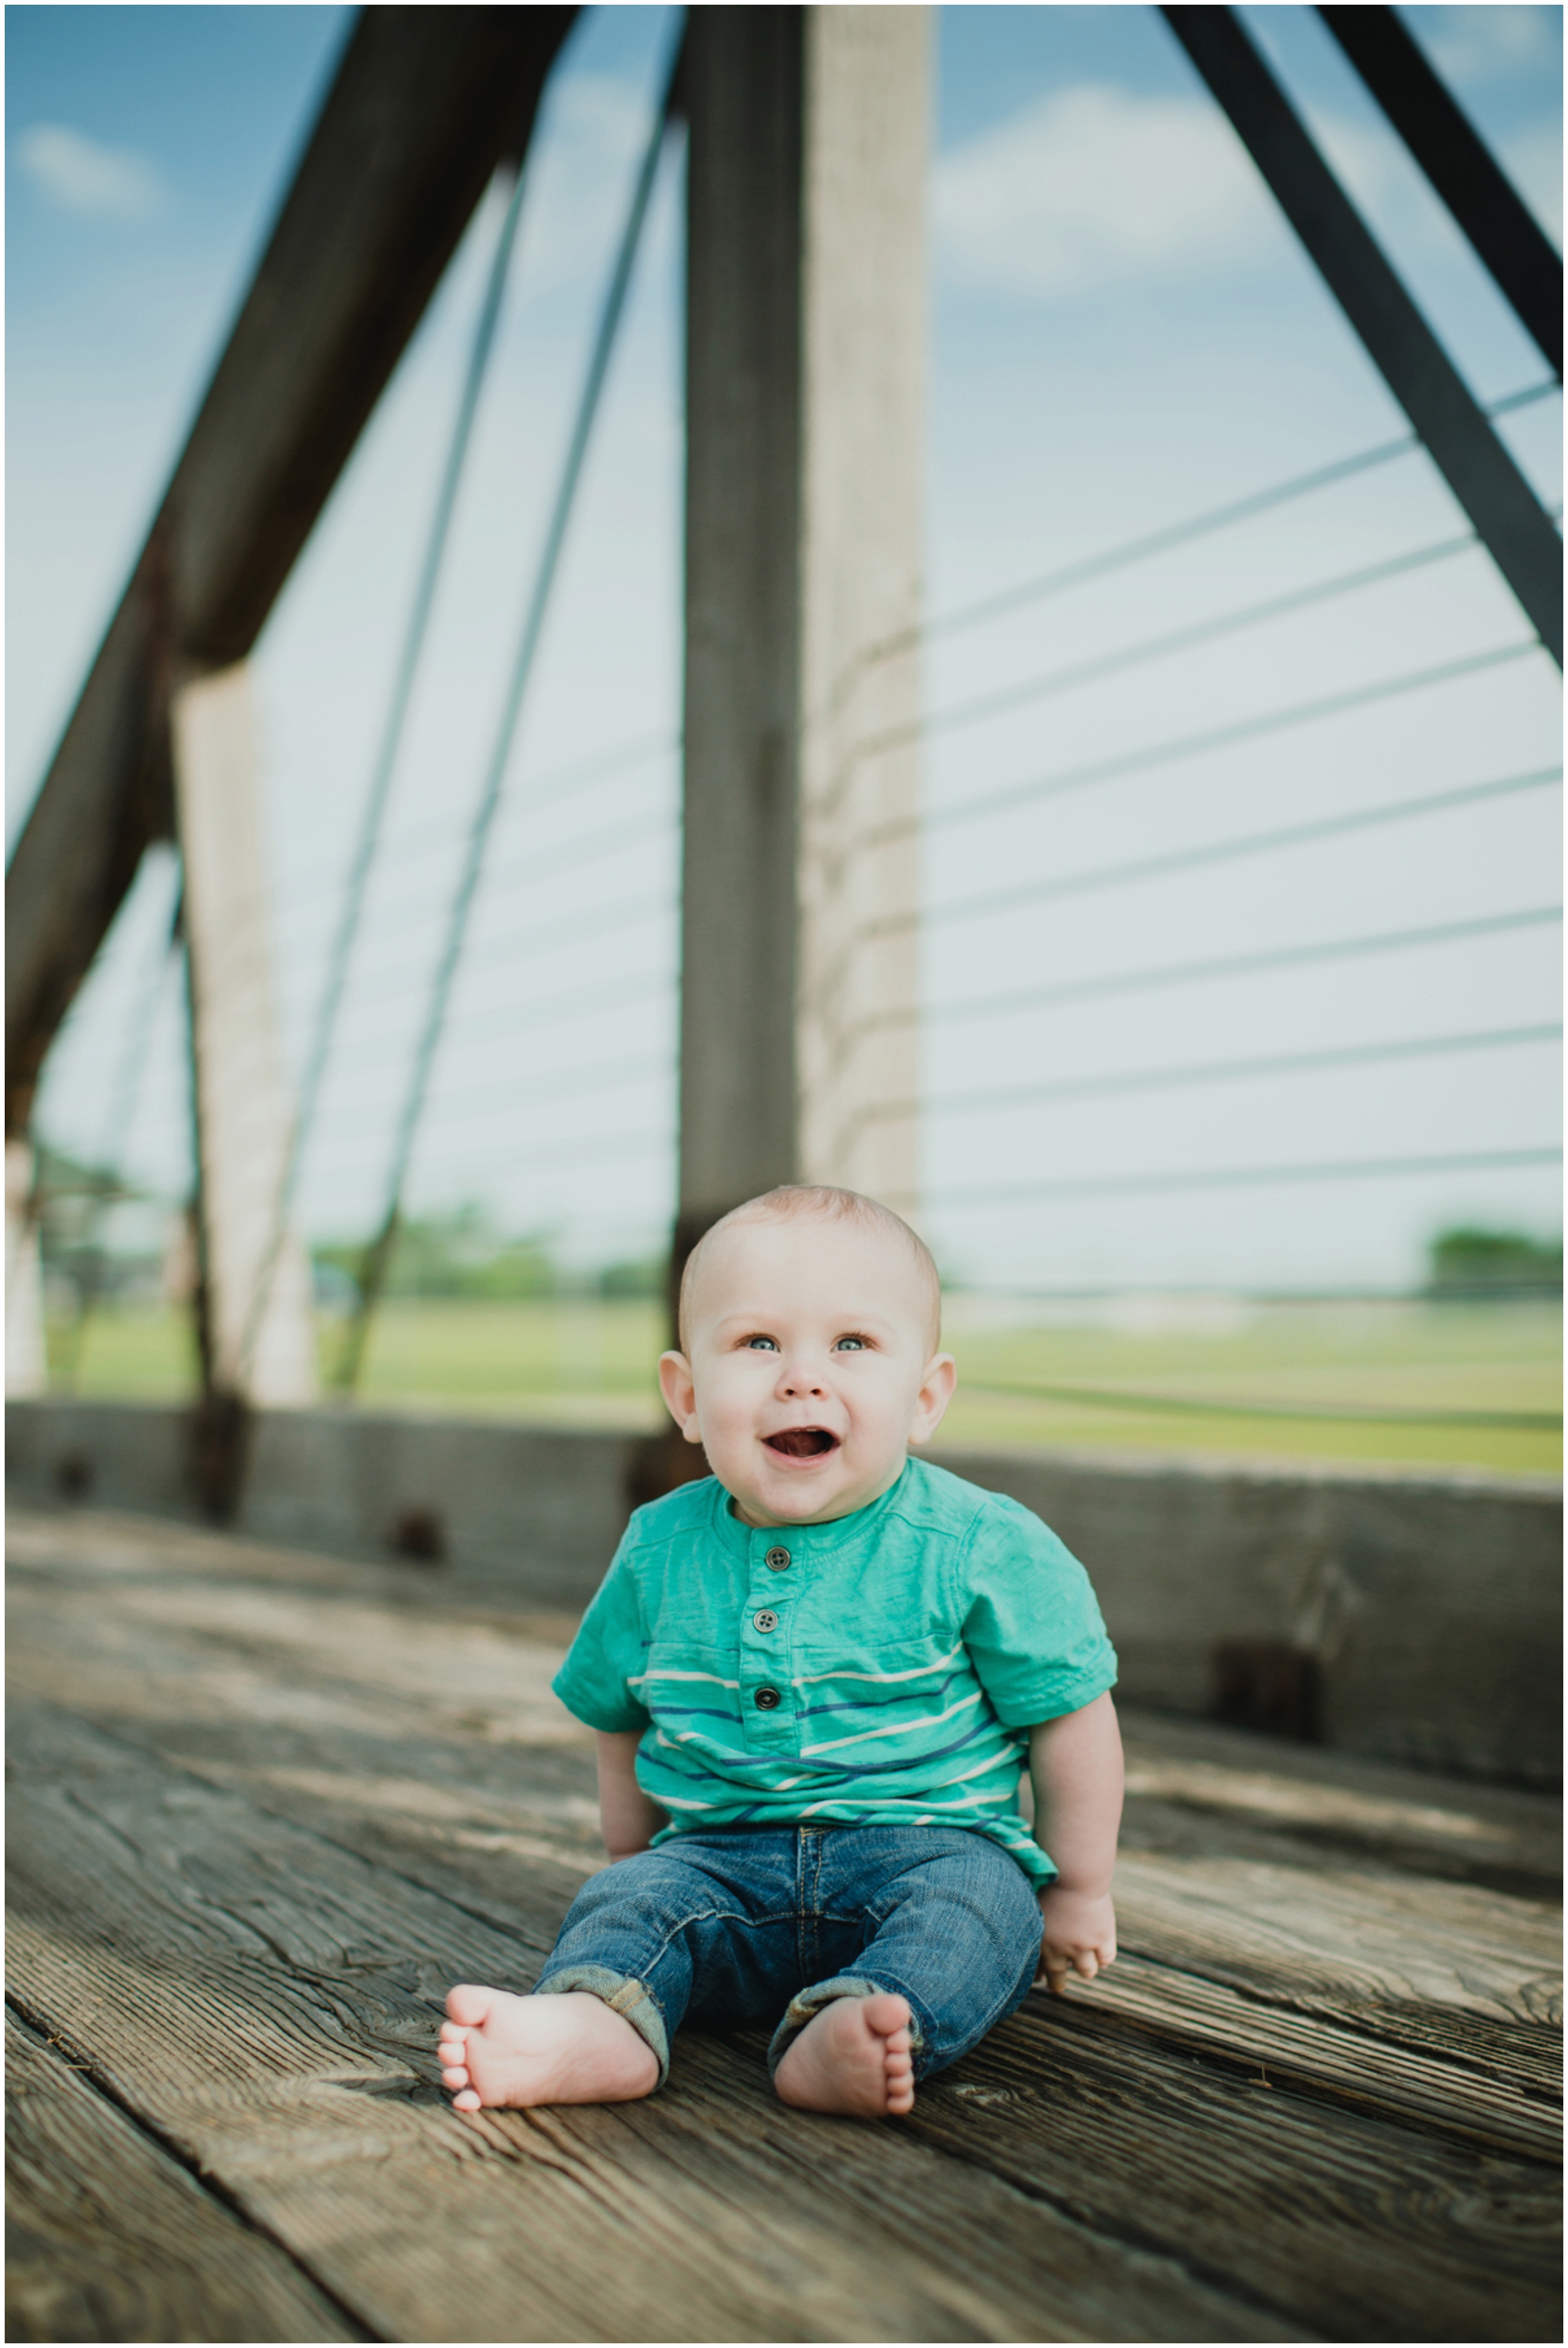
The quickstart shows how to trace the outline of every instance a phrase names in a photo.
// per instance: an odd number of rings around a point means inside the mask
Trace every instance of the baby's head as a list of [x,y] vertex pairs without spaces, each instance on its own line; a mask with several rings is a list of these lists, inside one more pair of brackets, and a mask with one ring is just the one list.
[[710,1462],[745,1520],[759,1525],[819,1522],[842,1517],[880,1497],[901,1473],[908,1443],[927,1440],[943,1415],[956,1379],[951,1357],[939,1352],[939,1281],[929,1251],[899,1216],[860,1194],[825,1187],[790,1186],[749,1201],[714,1225],[693,1250],[682,1282],[679,1351],[663,1354],[659,1372],[666,1402],[689,1441],[704,1444]]

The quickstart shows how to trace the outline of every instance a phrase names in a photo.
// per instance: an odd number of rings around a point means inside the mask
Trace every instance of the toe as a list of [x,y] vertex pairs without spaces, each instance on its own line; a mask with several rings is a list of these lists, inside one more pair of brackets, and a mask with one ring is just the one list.
[[463,2089],[469,2085],[468,2074],[466,2066],[459,2065],[443,2066],[441,2075],[444,2085],[450,2090]]
[[466,2027],[475,2027],[482,2024],[495,1998],[495,1991],[481,1985],[463,1983],[453,1986],[446,2000],[446,2010],[452,2023]]
[[863,2013],[867,2024],[881,2035],[887,2036],[901,2030],[907,2030],[911,2019],[910,2008],[906,1999],[893,1993],[878,1993],[863,2001]]
[[455,2109],[466,2112],[476,2112],[482,2108],[481,2100],[477,2091],[467,2088],[453,2096],[453,2106]]

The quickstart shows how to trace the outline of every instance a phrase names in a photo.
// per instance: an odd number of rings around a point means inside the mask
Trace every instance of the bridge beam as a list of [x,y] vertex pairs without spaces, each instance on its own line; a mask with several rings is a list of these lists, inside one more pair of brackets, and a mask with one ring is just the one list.
[[258,786],[256,724],[247,663],[181,685],[174,696],[173,767],[185,880],[183,918],[190,964],[199,1205],[200,1328],[206,1394],[257,1406],[300,1405],[314,1399],[316,1382],[309,1278],[302,1249],[291,1233],[273,1266],[267,1260],[290,1129],[291,1107],[278,1034],[268,908],[267,857]]
[[1563,661],[1563,546],[1550,518],[1325,160],[1232,7],[1166,5],[1160,12],[1235,128],[1282,210],[1560,671]]
[[34,1152],[26,1141],[14,1138],[5,1143],[5,1390],[7,1396],[38,1395],[46,1391],[48,1382],[44,1316],[40,1238],[34,1205]]
[[128,589],[109,626],[13,859],[6,883],[6,1133],[25,1132],[43,1059],[150,841],[173,831],[169,753],[169,694],[176,669],[223,669],[247,655],[500,159],[526,149],[546,76],[578,11],[572,6],[415,6],[364,9]]
[[690,16],[683,92],[690,125],[684,850],[680,1202],[675,1269],[704,1228],[739,1200],[784,1180],[845,1181],[913,1212],[917,1187],[915,1119],[866,1117],[882,1103],[911,1103],[916,1090],[914,1024],[876,1023],[914,1006],[917,749],[926,327],[924,188],[929,115],[929,23],[924,7],[709,8]]
[[1318,12],[1560,380],[1563,376],[1563,266],[1546,235],[1390,5],[1320,5]]

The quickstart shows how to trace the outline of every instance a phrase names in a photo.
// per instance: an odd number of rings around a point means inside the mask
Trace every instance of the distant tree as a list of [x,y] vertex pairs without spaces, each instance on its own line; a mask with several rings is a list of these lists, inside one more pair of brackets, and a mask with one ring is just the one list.
[[507,1241],[487,1262],[470,1267],[457,1293],[496,1301],[514,1301],[552,1294],[558,1286],[557,1271],[547,1245],[529,1238]]
[[616,1262],[604,1266],[599,1275],[600,1292],[607,1299],[645,1299],[662,1296],[668,1272],[667,1257],[658,1254],[641,1259]]
[[[497,1231],[483,1207],[471,1202],[440,1215],[408,1220],[401,1226],[384,1292],[389,1296],[507,1301],[538,1297],[554,1292],[559,1282],[548,1242],[533,1237],[508,1237]],[[363,1244],[339,1241],[319,1243],[313,1251],[316,1265],[331,1278],[357,1282],[363,1265]]]
[[1458,1226],[1439,1232],[1430,1244],[1429,1293],[1441,1298],[1524,1291],[1561,1292],[1563,1282],[1563,1242],[1542,1242],[1523,1233]]
[[41,1141],[36,1148],[34,1192],[29,1210],[36,1220],[45,1279],[53,1292],[76,1290],[77,1297],[114,1295],[156,1272],[161,1241],[140,1233],[128,1243],[122,1230],[113,1241],[107,1222],[111,1210],[130,1205],[151,1208],[151,1194],[111,1169],[96,1166]]

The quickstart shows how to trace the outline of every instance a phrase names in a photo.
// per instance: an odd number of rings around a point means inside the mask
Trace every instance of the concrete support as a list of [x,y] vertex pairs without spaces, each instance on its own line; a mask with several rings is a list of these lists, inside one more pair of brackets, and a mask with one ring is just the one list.
[[291,1111],[277,1032],[266,902],[266,863],[257,789],[255,723],[247,665],[242,663],[184,685],[174,697],[173,740],[176,798],[185,874],[185,925],[190,964],[208,1384],[212,1392],[259,1406],[298,1405],[313,1399],[316,1385],[308,1272],[298,1240],[288,1238],[273,1270],[265,1308],[257,1318],[254,1303],[271,1235]]
[[801,1172],[807,1180],[844,1183],[917,1217],[918,962],[919,642],[927,340],[925,190],[929,123],[929,17],[924,8],[821,6],[807,13],[802,602],[799,953],[796,1022]]
[[799,1179],[851,1183],[909,1211],[917,1205],[915,1028],[875,1021],[914,1006],[917,675],[925,324],[925,176],[928,106],[928,20],[921,7],[713,8],[690,16],[684,88],[690,123],[685,814],[680,1255],[719,1212],[771,1184]]
[[5,1390],[7,1395],[26,1396],[44,1394],[47,1387],[39,1230],[32,1210],[33,1150],[25,1140],[8,1139],[5,1145]]

